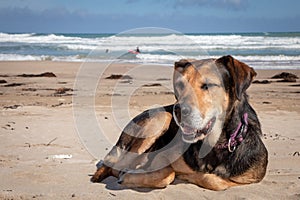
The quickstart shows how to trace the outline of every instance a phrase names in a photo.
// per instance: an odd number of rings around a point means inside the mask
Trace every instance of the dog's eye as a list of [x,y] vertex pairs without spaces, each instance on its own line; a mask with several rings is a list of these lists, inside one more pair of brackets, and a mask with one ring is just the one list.
[[201,88],[203,90],[207,90],[212,87],[214,86],[218,86],[215,84],[206,83],[202,85]]
[[206,90],[208,90],[209,87],[208,84],[203,84],[201,87],[201,89]]

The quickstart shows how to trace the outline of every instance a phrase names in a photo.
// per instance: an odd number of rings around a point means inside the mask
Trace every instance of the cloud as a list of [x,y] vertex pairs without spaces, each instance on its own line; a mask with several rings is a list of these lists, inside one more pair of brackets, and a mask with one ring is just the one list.
[[[194,32],[227,32],[280,31],[299,31],[300,14],[295,17],[277,18],[265,18],[257,16],[253,17],[245,16],[241,17],[233,16],[215,16],[198,13],[192,15],[178,12],[164,15],[148,13],[141,15],[135,13],[95,14],[82,10],[71,11],[63,7],[52,8],[39,11],[33,10],[27,7],[23,8],[14,8],[9,7],[5,8],[0,8],[0,32],[25,32],[48,33],[115,33],[135,28],[146,27],[160,27],[174,29],[185,33]],[[192,2],[192,0],[185,0],[184,2]],[[238,5],[240,1],[232,2]]]
[[[69,12],[66,8],[62,7],[58,7],[39,11],[33,10],[27,7],[21,8],[15,7],[13,8],[10,7],[6,8],[0,8],[0,31],[7,32],[67,32],[72,31],[79,28],[78,26],[86,25],[89,20],[86,19],[84,13],[79,11]],[[92,15],[87,18],[93,19]]]
[[138,17],[133,14],[116,13],[114,14],[95,14],[82,10],[70,11],[64,7],[60,7],[41,10],[42,11],[33,10],[27,7],[24,8],[12,7],[0,8],[0,32],[24,32],[47,33],[83,33],[94,32],[98,33],[117,32],[144,26],[163,25],[158,23],[160,21],[152,16],[146,17]]
[[212,7],[222,9],[239,10],[244,9],[246,8],[248,4],[248,0],[177,0],[174,2],[174,6],[177,7],[190,7],[194,6],[201,7]]

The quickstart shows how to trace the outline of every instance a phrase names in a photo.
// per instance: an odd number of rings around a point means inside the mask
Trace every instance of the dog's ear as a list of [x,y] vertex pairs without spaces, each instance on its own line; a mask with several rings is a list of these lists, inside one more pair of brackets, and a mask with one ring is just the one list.
[[192,64],[190,63],[194,60],[190,59],[182,59],[177,62],[175,62],[174,69],[178,72],[182,72],[184,68],[190,65]]
[[229,56],[224,56],[216,60],[216,63],[220,63],[224,65],[229,72],[234,82],[235,90],[236,97],[240,100],[241,100],[242,95],[250,85],[253,79],[256,75],[256,73],[253,68],[250,67],[244,63],[237,60],[232,57],[233,56],[227,55]]
[[176,99],[178,98],[178,94],[175,84],[175,79],[176,81],[178,77],[182,76],[182,74],[185,68],[193,64],[190,62],[194,61],[190,59],[182,59],[177,62],[175,62],[174,67],[173,80],[173,84],[175,97]]

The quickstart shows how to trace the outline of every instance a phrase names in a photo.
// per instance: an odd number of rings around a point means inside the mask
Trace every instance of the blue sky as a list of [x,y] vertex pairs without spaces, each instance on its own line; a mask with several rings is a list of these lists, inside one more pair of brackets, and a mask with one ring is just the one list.
[[300,0],[105,0],[107,1],[99,0],[0,0],[0,32],[26,32],[49,33],[116,33],[135,28],[148,27],[160,27],[173,29],[185,33],[204,32],[272,32],[300,31]]

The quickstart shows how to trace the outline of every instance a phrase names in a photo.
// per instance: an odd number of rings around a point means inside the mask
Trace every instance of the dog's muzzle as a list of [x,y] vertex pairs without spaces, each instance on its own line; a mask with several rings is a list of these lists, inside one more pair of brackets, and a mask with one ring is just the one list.
[[178,122],[179,122],[183,121],[181,119],[182,117],[186,117],[190,115],[191,111],[191,110],[190,106],[186,104],[182,104],[176,103],[174,106],[174,113],[176,118]]
[[190,118],[194,117],[192,115],[191,117],[192,110],[190,106],[186,104],[180,104],[178,103],[174,105],[174,113],[173,113],[175,120],[177,124],[180,128],[182,132],[182,136],[184,141],[189,143],[193,143],[197,141],[198,140],[204,139],[211,131],[216,121],[216,117],[212,117],[205,125],[200,128],[198,128],[194,125],[187,122],[190,121],[185,119]]

